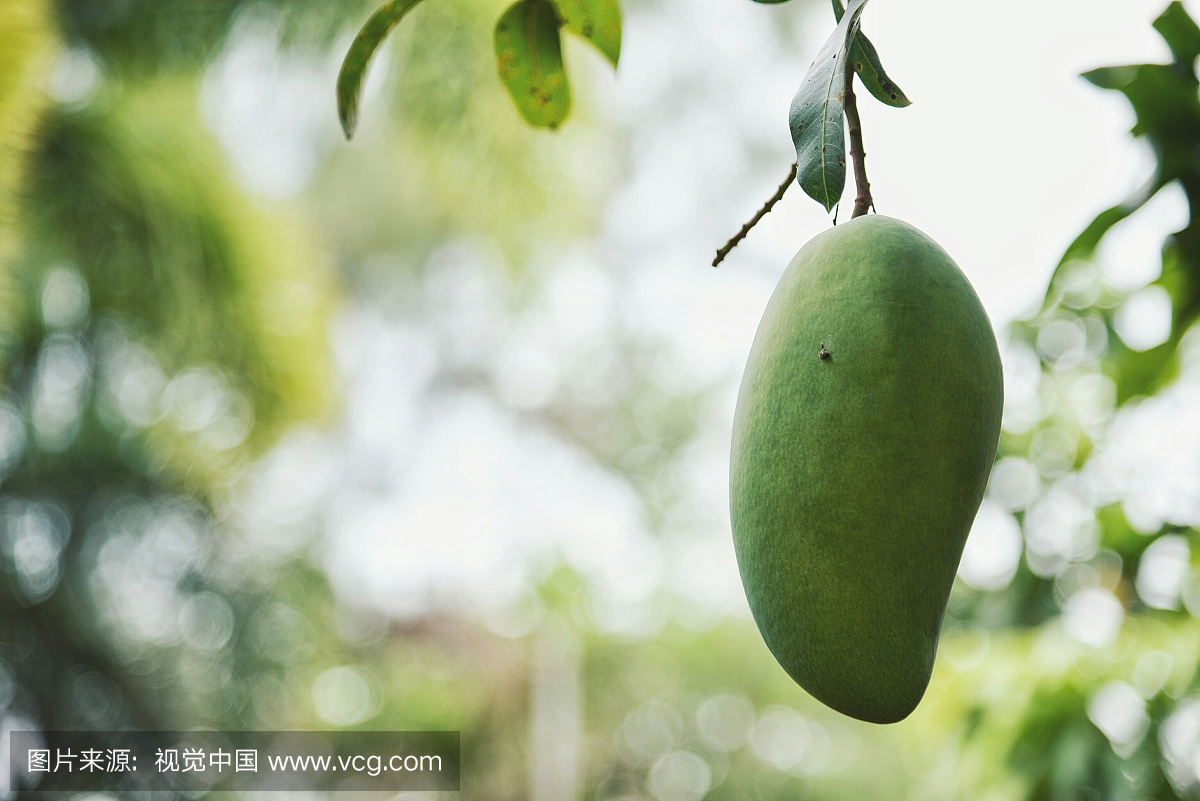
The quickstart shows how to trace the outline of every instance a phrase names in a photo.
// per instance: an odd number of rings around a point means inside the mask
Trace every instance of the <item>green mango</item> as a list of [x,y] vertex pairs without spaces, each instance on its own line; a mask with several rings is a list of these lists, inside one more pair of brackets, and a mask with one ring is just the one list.
[[930,679],[945,608],[969,530],[983,496],[998,444],[1003,402],[1002,365],[991,324],[969,281],[945,251],[912,225],[874,214],[858,218],[820,234],[801,249],[780,280],[760,323],[741,385],[734,421],[731,460],[731,517],[738,564],[751,610],[769,649],[792,678],[819,701],[849,716],[876,723],[899,722],[917,706]]

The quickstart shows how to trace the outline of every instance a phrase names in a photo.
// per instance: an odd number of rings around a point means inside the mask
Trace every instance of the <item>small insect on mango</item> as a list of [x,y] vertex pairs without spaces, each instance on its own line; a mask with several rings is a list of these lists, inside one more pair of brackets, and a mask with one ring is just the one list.
[[826,350],[825,343],[826,342],[822,342],[818,354],[819,358],[824,361],[828,361],[832,358],[832,354]]

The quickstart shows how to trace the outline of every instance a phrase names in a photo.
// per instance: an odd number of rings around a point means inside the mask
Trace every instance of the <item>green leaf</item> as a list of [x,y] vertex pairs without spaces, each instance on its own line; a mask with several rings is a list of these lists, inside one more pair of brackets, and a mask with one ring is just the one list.
[[850,57],[863,84],[872,96],[886,105],[898,108],[909,106],[911,102],[900,88],[890,78],[883,69],[877,52],[871,41],[860,33],[854,37],[850,50]]
[[1175,63],[1106,67],[1085,73],[1083,77],[1095,86],[1124,93],[1137,115],[1133,133],[1146,139],[1158,161],[1153,176],[1128,199],[1098,215],[1066,250],[1048,290],[1042,314],[1052,313],[1064,298],[1059,275],[1070,269],[1071,262],[1091,260],[1106,233],[1149,201],[1160,189],[1176,181],[1186,194],[1192,212],[1187,227],[1169,236],[1163,246],[1162,274],[1154,283],[1167,291],[1173,302],[1171,337],[1160,346],[1134,353],[1113,336],[1111,303],[1099,309],[1110,327],[1111,344],[1104,360],[1103,371],[1116,381],[1118,405],[1136,396],[1155,392],[1178,376],[1179,362],[1176,356],[1183,335],[1200,317],[1200,221],[1195,212],[1200,206],[1200,108],[1200,86],[1193,63],[1200,54],[1200,31],[1179,3],[1172,3],[1153,24],[1172,50]]
[[1139,67],[1136,65],[1124,66],[1102,67],[1080,74],[1083,78],[1099,88],[1120,91],[1137,77]]
[[1195,147],[1197,134],[1200,129],[1200,85],[1193,64],[1200,51],[1200,30],[1176,1],[1153,23],[1178,60],[1173,64],[1151,64],[1100,68],[1083,74],[1084,78],[1098,87],[1119,91],[1127,97],[1137,116],[1137,122],[1131,133],[1148,138],[1158,155],[1164,183],[1196,173]]
[[553,0],[563,25],[569,30],[593,43],[608,59],[616,67],[619,59],[622,37],[622,25],[621,10],[617,0]]
[[1050,288],[1042,311],[1049,311],[1057,304],[1060,294],[1053,290],[1066,265],[1078,261],[1085,261],[1091,259],[1104,236],[1111,228],[1131,215],[1148,202],[1165,185],[1157,173],[1123,202],[1100,213],[1068,247],[1056,267],[1050,283]]
[[495,49],[500,76],[523,117],[533,126],[554,129],[565,119],[570,109],[570,94],[562,58],[559,22],[555,7],[547,0],[520,0],[502,15],[495,28]]
[[846,68],[850,40],[857,27],[862,10],[867,0],[852,0],[848,10],[818,54],[792,101],[790,116],[792,136],[797,152],[797,181],[806,194],[821,203],[829,212],[839,201],[845,184],[846,158],[843,120]]
[[1194,147],[1196,131],[1200,130],[1200,84],[1192,70],[1181,71],[1176,65],[1147,64],[1135,66],[1102,68],[1083,74],[1084,78],[1098,87],[1120,91],[1128,98],[1137,115],[1137,122],[1131,132],[1136,136],[1146,136],[1159,153],[1163,172],[1171,178],[1194,169]]
[[1131,215],[1148,202],[1164,185],[1160,177],[1155,175],[1123,202],[1100,213],[1066,250],[1060,264],[1071,261],[1091,258],[1103,237],[1111,228]]
[[1153,26],[1167,42],[1177,63],[1192,65],[1200,54],[1200,29],[1187,13],[1182,3],[1176,0],[1154,21]]
[[[876,99],[892,107],[902,108],[912,104],[906,95],[889,77],[883,68],[876,48],[860,30],[854,36],[851,44],[849,56],[863,84]],[[840,22],[844,13],[844,7],[841,0],[832,0],[835,17]]]
[[377,49],[385,37],[420,0],[391,0],[373,14],[355,37],[343,62],[337,81],[337,96],[339,116],[347,140],[352,138],[358,123],[361,95],[368,67]]

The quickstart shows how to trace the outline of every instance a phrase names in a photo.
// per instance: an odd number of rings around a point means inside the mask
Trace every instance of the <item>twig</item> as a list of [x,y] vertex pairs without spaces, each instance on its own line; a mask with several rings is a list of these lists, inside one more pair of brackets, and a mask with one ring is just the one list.
[[[862,216],[875,209],[866,170],[861,120],[858,111],[853,86],[855,72],[853,63],[847,58],[844,98],[844,108],[848,126],[850,149],[857,193],[851,219]],[[741,229],[737,234],[718,250],[712,266],[717,267],[751,230],[782,198],[796,177],[797,164],[793,163],[785,180],[774,195]],[[835,211],[834,226],[838,216]]]
[[844,105],[847,121],[857,194],[852,214],[852,219],[866,214],[874,205],[867,176],[865,162],[865,153],[862,136],[861,122],[858,111],[853,86],[855,72],[853,63],[847,58],[845,86],[845,101]]
[[797,169],[797,164],[793,163],[785,180],[779,187],[775,194],[766,203],[741,229],[738,234],[728,241],[723,247],[718,250],[712,266],[717,267],[763,217],[770,212],[774,205],[780,201],[796,177]]

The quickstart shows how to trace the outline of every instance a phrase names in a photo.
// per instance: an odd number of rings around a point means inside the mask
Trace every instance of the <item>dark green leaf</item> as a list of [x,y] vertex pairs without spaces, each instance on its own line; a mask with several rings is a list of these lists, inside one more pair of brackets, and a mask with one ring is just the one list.
[[1115,225],[1131,215],[1151,199],[1163,186],[1161,179],[1156,175],[1120,204],[1104,211],[1075,239],[1065,252],[1062,262],[1090,258],[1106,232]]
[[850,40],[857,27],[862,10],[867,0],[852,0],[848,10],[820,51],[805,77],[792,102],[790,116],[792,136],[797,152],[797,182],[806,193],[829,210],[839,201],[845,184],[846,158],[843,120],[846,68]]
[[1143,206],[1163,187],[1160,176],[1156,175],[1123,202],[1100,213],[1088,226],[1068,247],[1056,268],[1051,281],[1051,290],[1047,295],[1045,309],[1053,307],[1058,301],[1059,294],[1054,291],[1055,284],[1067,264],[1077,261],[1091,259],[1104,236],[1111,228],[1131,215]]
[[1200,126],[1200,85],[1193,64],[1200,50],[1200,32],[1178,2],[1171,4],[1155,22],[1155,26],[1171,48],[1177,60],[1175,64],[1152,64],[1101,68],[1082,74],[1084,78],[1098,87],[1122,92],[1132,104],[1137,116],[1137,123],[1132,131],[1134,135],[1148,137],[1160,160],[1160,172],[1164,183],[1196,172],[1195,142]]
[[[1195,187],[1200,179],[1200,162],[1196,158],[1198,133],[1200,128],[1200,84],[1192,66],[1150,64],[1101,68],[1086,73],[1082,76],[1095,86],[1122,92],[1134,108],[1137,120],[1131,133],[1148,139],[1159,161],[1155,178],[1129,201],[1100,215],[1087,231],[1103,226],[1095,240],[1109,227],[1132,211],[1131,202],[1141,197],[1142,202],[1160,188],[1174,180],[1180,180],[1185,188]],[[1183,11],[1173,4],[1155,23],[1178,56],[1180,52],[1187,54],[1187,26],[1196,27]],[[1127,207],[1126,214],[1114,216]],[[1112,222],[1102,226],[1111,216]],[[1068,255],[1077,249],[1074,244]]]
[[615,68],[619,60],[622,36],[621,10],[617,0],[554,0],[562,23],[569,30],[592,42],[609,60]]
[[366,74],[372,58],[384,38],[420,0],[391,0],[375,12],[355,37],[343,62],[337,81],[337,95],[339,116],[346,138],[351,139],[358,124],[360,100]]
[[[909,106],[911,102],[902,91],[888,76],[882,66],[877,50],[871,41],[859,30],[854,36],[851,44],[849,56],[863,84],[875,98],[887,105],[899,108]],[[844,13],[844,7],[841,0],[832,0],[835,17],[840,22]]]
[[1120,91],[1137,77],[1138,65],[1125,66],[1103,67],[1086,72],[1081,75],[1087,81],[1100,88]]
[[[1162,274],[1154,283],[1168,291],[1173,303],[1171,335],[1162,345],[1136,353],[1116,340],[1105,359],[1104,371],[1117,381],[1117,403],[1161,389],[1178,375],[1179,364],[1176,354],[1184,333],[1200,318],[1200,222],[1195,213],[1200,204],[1200,120],[1200,85],[1193,65],[1200,51],[1200,32],[1179,3],[1172,3],[1154,24],[1170,47],[1176,63],[1108,67],[1087,72],[1083,77],[1096,86],[1122,92],[1135,109],[1137,120],[1132,133],[1147,140],[1158,161],[1155,172],[1148,182],[1123,203],[1101,213],[1066,250],[1042,310],[1051,311],[1062,297],[1058,276],[1071,261],[1091,259],[1107,231],[1141,207],[1164,186],[1177,181],[1186,194],[1192,213],[1187,226],[1169,237],[1164,245]],[[1106,307],[1101,310],[1111,326],[1112,312]]]
[[1172,52],[1177,63],[1192,65],[1200,54],[1200,29],[1187,13],[1182,4],[1177,0],[1170,4],[1167,8],[1153,23],[1154,27],[1166,41]]
[[881,65],[878,53],[869,39],[859,33],[853,39],[850,50],[850,57],[863,84],[874,97],[889,106],[901,108],[911,105],[911,101],[906,97],[904,93],[888,76]]
[[495,49],[500,76],[523,117],[533,126],[554,129],[566,118],[570,108],[570,94],[562,58],[559,23],[555,8],[548,0],[520,0],[503,14],[495,28]]
[[1111,373],[1117,383],[1117,403],[1123,403],[1135,396],[1153,394],[1177,377],[1179,365],[1176,355],[1181,338],[1196,319],[1200,309],[1200,287],[1196,287],[1196,262],[1190,263],[1176,237],[1167,240],[1163,249],[1162,274],[1154,283],[1167,291],[1172,301],[1172,322],[1170,335],[1164,343],[1144,351],[1135,352],[1123,347],[1110,348],[1109,359],[1115,369]]
[[1083,74],[1085,79],[1097,86],[1122,92],[1130,101],[1137,115],[1137,123],[1131,131],[1138,136],[1146,136],[1156,148],[1160,148],[1165,174],[1171,175],[1172,168],[1189,170],[1193,157],[1191,149],[1195,139],[1195,132],[1200,129],[1200,86],[1192,70],[1179,70],[1176,65],[1149,65],[1103,68]]

